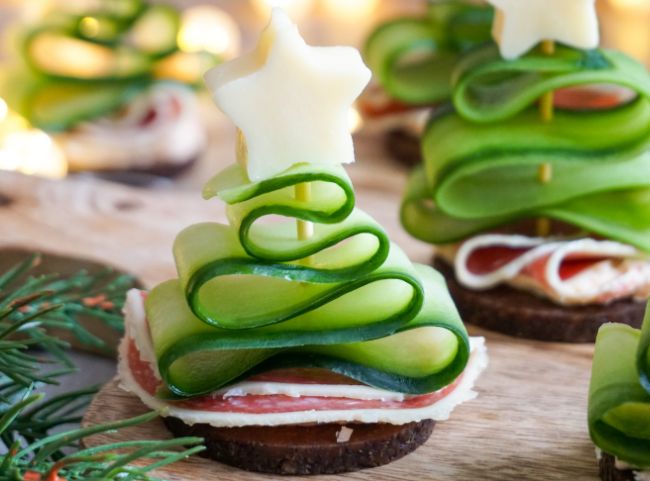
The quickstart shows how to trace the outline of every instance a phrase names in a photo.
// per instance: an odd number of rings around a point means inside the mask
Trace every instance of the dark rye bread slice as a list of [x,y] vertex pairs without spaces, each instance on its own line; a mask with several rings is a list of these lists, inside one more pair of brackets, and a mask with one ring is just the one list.
[[148,167],[144,167],[125,169],[113,169],[108,167],[103,169],[98,169],[91,171],[97,176],[105,180],[121,183],[138,187],[147,187],[160,181],[160,177],[167,178],[174,178],[179,177],[190,170],[197,162],[201,155],[186,159],[182,162],[176,163],[167,162],[163,159]]
[[386,132],[384,136],[384,141],[385,147],[391,157],[404,166],[411,167],[418,165],[422,162],[422,156],[420,146],[420,141],[418,137],[405,129],[400,128],[396,128]]
[[645,303],[627,299],[622,300],[606,305],[562,306],[527,292],[503,285],[487,290],[473,290],[463,287],[456,279],[453,269],[441,259],[435,257],[433,265],[446,279],[449,289],[464,322],[516,337],[553,342],[594,342],[600,325],[610,322],[620,322],[640,329],[645,309]]
[[599,463],[600,478],[604,481],[635,481],[635,471],[631,470],[621,470],[616,467],[616,461],[614,456],[606,453],[602,453]]
[[337,442],[337,436],[344,425],[332,423],[328,424],[216,428],[206,424],[187,425],[177,418],[167,417],[164,421],[169,430],[176,436],[197,436],[205,438],[206,450],[200,455],[248,471],[288,475],[333,474],[348,472],[387,464],[408,454],[427,441],[434,428],[434,421],[430,420],[402,425],[353,423],[345,426],[353,431],[348,442]]

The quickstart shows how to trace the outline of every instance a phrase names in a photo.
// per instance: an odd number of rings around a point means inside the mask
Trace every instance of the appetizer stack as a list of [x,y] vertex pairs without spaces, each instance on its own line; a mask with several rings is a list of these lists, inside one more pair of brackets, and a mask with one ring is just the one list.
[[593,341],[600,325],[611,320],[638,326],[643,316],[644,302],[650,294],[650,208],[650,76],[643,66],[622,53],[598,48],[598,28],[594,0],[578,0],[550,5],[544,0],[490,0],[497,8],[493,32],[497,43],[473,49],[462,57],[453,73],[452,102],[436,110],[422,137],[423,164],[413,172],[401,211],[403,225],[413,236],[439,246],[435,265],[442,270],[465,321],[513,335],[553,341]]
[[238,160],[206,184],[204,198],[217,197],[227,203],[229,225],[206,223],[189,226],[175,239],[174,252],[179,278],[158,285],[149,293],[131,291],[126,306],[127,333],[121,345],[120,384],[164,416],[168,427],[176,436],[192,433],[205,437],[209,457],[249,470],[288,474],[334,473],[380,465],[407,454],[428,439],[435,420],[445,420],[457,404],[476,396],[471,387],[488,362],[482,338],[470,340],[440,275],[429,267],[413,264],[370,216],[356,208],[353,187],[341,164],[354,161],[353,142],[347,126],[348,109],[371,77],[356,50],[347,47],[308,47],[284,12],[276,9],[254,52],[211,70],[205,77],[218,105],[239,127]]
[[149,4],[143,0],[97,1],[95,7],[80,11],[49,12],[39,23],[22,29],[17,35],[19,58],[12,59],[10,65],[5,65],[0,88],[0,94],[34,126],[52,134],[65,153],[71,170],[136,170],[172,175],[191,163],[204,149],[206,136],[200,117],[198,101],[191,87],[199,82],[201,74],[220,60],[205,52],[180,52],[177,38],[180,27],[180,13],[173,7],[162,4]]
[[609,324],[602,327],[599,332],[596,344],[589,398],[589,426],[591,436],[598,449],[602,481],[647,481],[650,477],[650,309],[647,311],[642,331],[620,324]]
[[418,164],[421,160],[419,141],[432,107],[449,100],[452,93],[451,77],[454,67],[463,52],[489,41],[493,11],[489,6],[466,0],[444,0],[429,3],[426,16],[419,18],[408,17],[395,19],[381,25],[369,36],[364,48],[364,57],[373,71],[377,82],[365,91],[358,103],[360,109],[368,124],[384,131],[387,149],[398,160],[406,164]]

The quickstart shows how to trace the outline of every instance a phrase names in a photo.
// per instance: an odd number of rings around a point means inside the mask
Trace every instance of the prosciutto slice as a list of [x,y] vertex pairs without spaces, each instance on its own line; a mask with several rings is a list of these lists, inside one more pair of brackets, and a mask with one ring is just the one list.
[[471,238],[458,246],[441,248],[440,253],[448,262],[453,263],[457,280],[466,287],[473,289],[488,289],[504,283],[545,296],[560,304],[575,305],[598,303],[604,304],[619,299],[631,297],[645,299],[650,296],[650,262],[648,257],[633,247],[618,242],[588,238],[576,239],[542,238],[500,234],[488,234]]

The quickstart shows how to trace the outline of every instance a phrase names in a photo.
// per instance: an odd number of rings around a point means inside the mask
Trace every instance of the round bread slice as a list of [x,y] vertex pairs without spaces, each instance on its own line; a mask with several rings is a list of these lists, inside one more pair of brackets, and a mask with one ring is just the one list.
[[385,133],[384,138],[385,147],[391,157],[404,166],[411,167],[418,165],[422,162],[422,157],[419,138],[415,135],[404,129],[400,128],[395,128]]
[[488,290],[473,290],[463,287],[456,279],[453,269],[443,260],[436,258],[432,265],[445,277],[449,289],[464,322],[516,337],[553,342],[594,342],[599,328],[604,324],[610,322],[624,323],[640,329],[645,309],[645,303],[629,299],[624,299],[605,305],[563,306],[533,294],[503,284]]
[[174,178],[179,177],[191,170],[193,166],[197,163],[199,156],[194,156],[182,162],[178,163],[170,163],[162,159],[149,167],[135,167],[128,169],[113,169],[109,168],[94,170],[90,170],[99,178],[110,181],[138,187],[148,187],[161,181],[161,178]]
[[[267,473],[290,475],[336,474],[384,465],[408,454],[427,441],[434,428],[434,421],[428,420],[401,425],[356,423],[344,425],[331,423],[327,424],[216,428],[206,424],[187,425],[177,418],[167,417],[164,421],[169,430],[176,436],[197,436],[205,438],[206,450],[200,455],[244,470]],[[351,435],[348,440],[344,439],[346,434]]]
[[621,470],[616,467],[616,460],[614,456],[606,453],[602,453],[599,463],[600,478],[604,481],[636,481],[635,472],[632,470]]

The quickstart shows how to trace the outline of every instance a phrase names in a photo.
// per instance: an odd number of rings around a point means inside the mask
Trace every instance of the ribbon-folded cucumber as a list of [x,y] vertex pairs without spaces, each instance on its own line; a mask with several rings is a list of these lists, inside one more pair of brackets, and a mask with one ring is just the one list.
[[59,15],[51,15],[40,23],[18,32],[15,41],[20,47],[21,58],[13,60],[3,66],[0,78],[0,94],[12,109],[24,116],[34,126],[52,132],[66,130],[82,122],[98,118],[117,111],[137,94],[159,81],[175,81],[196,86],[204,71],[220,60],[208,52],[180,52],[178,42],[181,21],[179,11],[169,5],[147,4],[140,0],[117,0],[79,9],[70,8]]
[[380,25],[369,37],[364,48],[364,55],[368,64],[385,90],[395,99],[411,104],[424,105],[448,99],[451,95],[451,73],[461,52],[490,40],[490,28],[493,14],[490,8],[456,0],[436,2],[430,5],[428,15],[421,18],[399,18]]
[[[288,366],[326,368],[374,386],[412,394],[432,392],[449,384],[463,371],[469,357],[468,336],[440,275],[427,266],[413,265],[371,217],[354,207],[352,184],[342,168],[300,164],[275,177],[259,182],[249,182],[241,166],[231,166],[208,183],[204,191],[205,198],[216,195],[227,203],[230,225],[211,223],[193,225],[178,235],[174,249],[179,278],[154,288],[145,304],[159,369],[171,396],[192,396],[207,393],[259,371]],[[295,219],[315,222],[314,235],[306,240],[296,240]],[[311,200],[298,200],[292,195],[296,185],[311,183]]]
[[[623,54],[604,50],[581,51],[563,47],[552,58],[534,52],[514,61],[503,61],[494,46],[487,46],[468,53],[459,64],[454,76],[454,104],[439,110],[428,125],[422,140],[424,167],[415,171],[402,207],[402,219],[405,226],[416,237],[435,243],[452,242],[485,229],[524,218],[545,217],[566,221],[588,230],[650,251],[650,209],[646,200],[650,193],[650,77],[642,66]],[[604,84],[632,94],[631,98],[610,108],[588,109],[557,109],[552,123],[541,123],[535,102],[546,92],[567,87],[603,88]],[[550,166],[552,177],[551,182],[540,182],[538,174],[541,165]],[[616,209],[611,208],[612,199],[616,200]]]
[[650,310],[647,310],[642,330],[637,330],[623,324],[607,324],[601,328],[597,338],[589,396],[589,409],[588,414],[590,434],[595,444],[605,452],[615,456],[630,465],[640,469],[650,469]]

